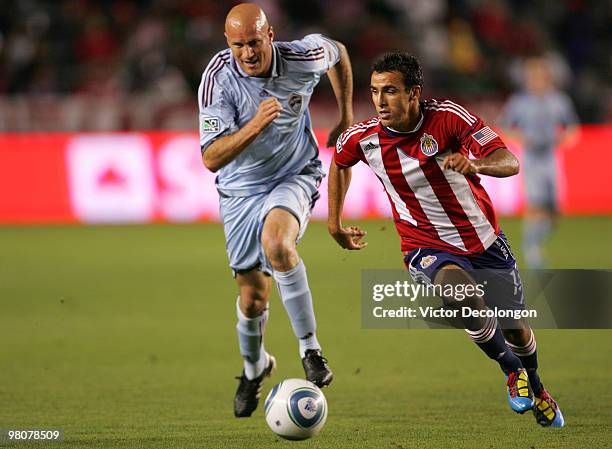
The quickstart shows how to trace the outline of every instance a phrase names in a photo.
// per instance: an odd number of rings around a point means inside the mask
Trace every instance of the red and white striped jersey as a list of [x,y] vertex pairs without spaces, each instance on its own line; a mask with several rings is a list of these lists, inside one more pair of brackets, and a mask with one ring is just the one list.
[[349,167],[361,160],[369,166],[382,183],[391,203],[395,224],[401,239],[401,251],[411,251],[417,248],[433,248],[460,254],[470,254],[482,252],[494,242],[499,232],[499,228],[491,200],[481,184],[478,175],[466,176],[451,170],[442,170],[443,159],[454,151],[480,158],[505,145],[496,133],[479,118],[461,106],[448,100],[431,100],[421,102],[422,116],[416,128],[410,132],[401,133],[385,127],[375,118],[356,124],[346,130],[339,138],[336,146],[335,161],[339,167]]

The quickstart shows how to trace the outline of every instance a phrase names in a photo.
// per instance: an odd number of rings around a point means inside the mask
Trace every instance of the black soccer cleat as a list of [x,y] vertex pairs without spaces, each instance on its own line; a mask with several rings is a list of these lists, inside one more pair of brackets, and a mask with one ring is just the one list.
[[306,379],[320,387],[326,386],[330,384],[333,378],[333,374],[327,363],[327,359],[323,357],[320,350],[309,349],[305,351],[305,356],[302,360],[303,367],[306,375]]
[[234,413],[235,417],[250,417],[253,412],[257,407],[261,394],[261,390],[263,382],[266,378],[271,376],[271,373],[276,369],[276,361],[274,357],[270,355],[269,357],[268,364],[260,376],[251,380],[248,379],[243,371],[241,376],[235,378],[241,381],[240,382],[234,398]]

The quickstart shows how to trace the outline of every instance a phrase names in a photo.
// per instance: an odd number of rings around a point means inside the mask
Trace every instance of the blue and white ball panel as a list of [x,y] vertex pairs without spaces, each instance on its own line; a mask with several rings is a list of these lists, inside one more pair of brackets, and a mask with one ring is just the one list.
[[284,382],[281,382],[273,387],[271,391],[269,393],[264,403],[264,416],[267,416],[268,412],[270,408],[273,403],[274,399],[281,387],[283,383]]
[[325,408],[325,404],[320,393],[314,390],[305,388],[294,391],[289,398],[287,405],[289,416],[296,425],[303,428],[308,428],[317,425],[321,420],[324,415]]

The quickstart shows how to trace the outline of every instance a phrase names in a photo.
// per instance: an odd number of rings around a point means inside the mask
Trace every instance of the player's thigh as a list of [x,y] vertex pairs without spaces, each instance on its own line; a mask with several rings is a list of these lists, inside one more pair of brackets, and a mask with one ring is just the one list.
[[319,196],[317,188],[319,181],[318,177],[306,175],[296,175],[281,183],[269,193],[261,211],[263,225],[262,230],[262,242],[265,247],[268,242],[280,240],[294,244],[302,237],[306,229],[315,203]]
[[[472,257],[471,261],[474,268],[473,274],[478,283],[484,286],[485,297],[485,303],[491,308],[510,311],[525,310],[522,281],[513,252],[504,234],[501,231],[495,242],[482,254]],[[526,321],[509,318],[500,318],[499,322],[503,329],[527,329]]]
[[267,306],[271,284],[270,277],[258,269],[253,269],[248,271],[236,273],[236,281],[239,289],[240,297],[239,301],[241,310],[247,317],[251,318],[260,315]]
[[261,242],[267,252],[272,251],[274,247],[294,247],[300,231],[300,225],[296,216],[291,212],[284,208],[276,207],[269,211],[264,220]]
[[226,241],[226,249],[228,256],[229,264],[235,275],[242,272],[247,272],[262,266],[259,240],[260,218],[260,212],[266,199],[265,195],[255,195],[248,197],[222,197],[220,201],[221,217],[223,224]]
[[[451,285],[455,286],[461,284],[465,285],[475,283],[468,272],[473,268],[468,258],[441,250],[426,248],[420,248],[409,253],[405,256],[404,261],[412,278],[418,283],[434,285]],[[449,306],[459,306],[458,302],[454,296],[450,295],[442,297],[445,304]],[[473,304],[470,304],[463,298],[463,305],[469,306]],[[452,291],[448,290],[443,289],[443,291]]]
[[438,272],[444,267],[450,265],[459,267],[466,271],[470,270],[472,266],[468,259],[464,256],[454,254],[441,250],[429,248],[418,248],[405,255],[404,262],[411,276],[415,282],[426,284],[434,284]]

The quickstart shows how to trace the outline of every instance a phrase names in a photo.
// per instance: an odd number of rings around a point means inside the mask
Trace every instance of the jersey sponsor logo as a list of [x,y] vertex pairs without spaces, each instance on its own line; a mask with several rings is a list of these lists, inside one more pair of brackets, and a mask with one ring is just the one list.
[[435,140],[433,136],[425,133],[420,139],[420,148],[422,153],[426,156],[432,156],[438,152],[438,144],[436,140]]
[[363,149],[363,151],[368,151],[373,150],[377,148],[377,145],[372,142],[368,142],[368,143]]
[[437,257],[435,256],[430,256],[432,255],[424,257],[423,257],[420,262],[420,264],[421,268],[425,269],[433,264],[437,259]]
[[481,146],[488,143],[498,136],[491,128],[487,126],[472,134],[472,136]]
[[215,117],[204,117],[203,119],[202,117],[201,127],[201,131],[204,133],[218,132],[220,129],[219,118]]
[[291,111],[297,115],[300,111],[302,107],[303,101],[303,99],[301,95],[294,93],[292,93],[289,97],[287,102],[289,107]]

